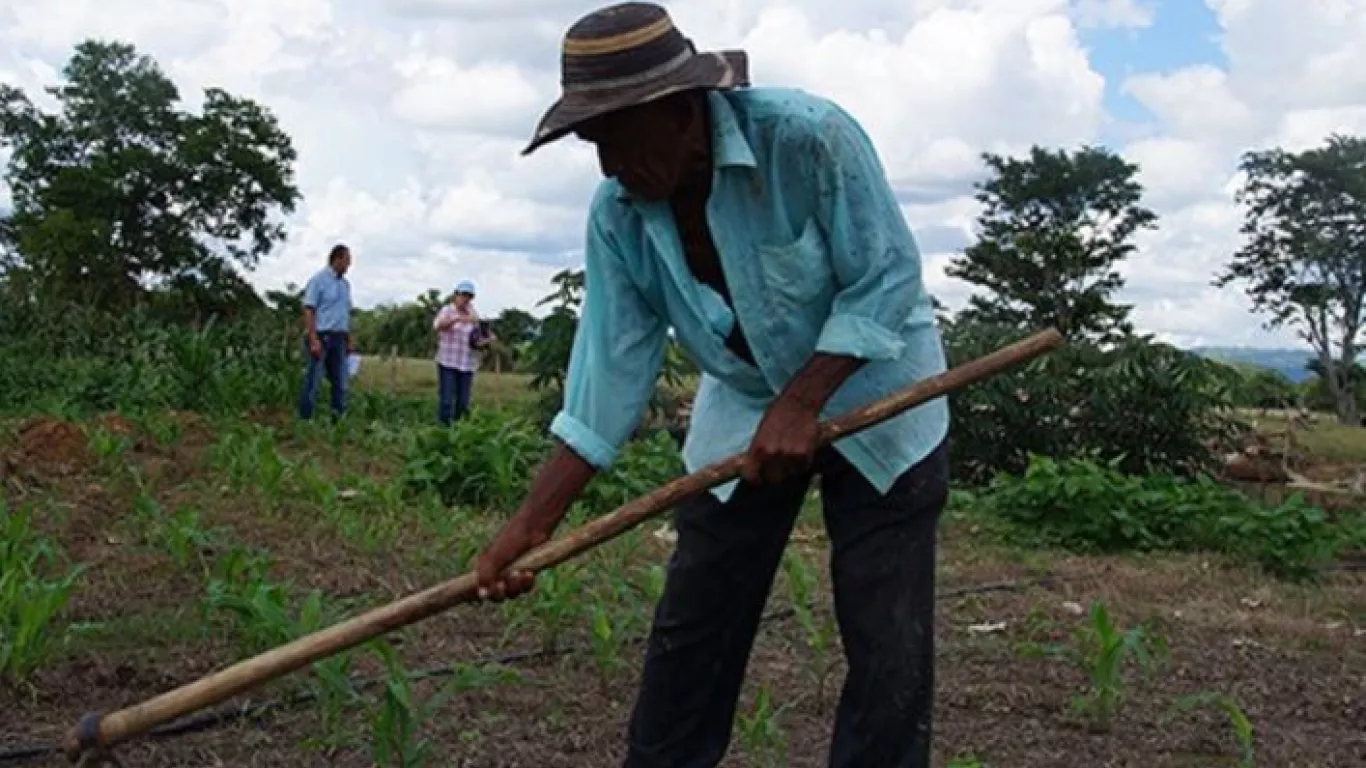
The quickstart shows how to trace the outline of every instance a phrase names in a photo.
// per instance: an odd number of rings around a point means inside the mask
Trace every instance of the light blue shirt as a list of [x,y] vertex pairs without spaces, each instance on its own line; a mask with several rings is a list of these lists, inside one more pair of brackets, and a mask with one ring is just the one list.
[[320,333],[327,331],[349,331],[350,317],[352,308],[350,283],[344,276],[340,276],[328,265],[313,275],[306,284],[303,297],[304,306],[314,309],[316,330]]
[[[656,383],[669,328],[703,371],[682,455],[689,472],[746,450],[767,405],[816,352],[857,356],[868,361],[828,400],[822,419],[839,415],[946,369],[946,362],[916,244],[869,138],[848,113],[829,101],[797,90],[757,88],[710,93],[714,163],[712,191],[705,212],[738,315],[758,366],[747,363],[724,344],[735,317],[717,293],[691,276],[668,203],[637,200],[613,179],[602,181],[592,202],[586,235],[584,304],[570,360],[563,407],[551,423],[551,432],[597,469],[607,468],[638,424]],[[945,398],[939,398],[837,442],[834,447],[882,493],[947,435],[949,416]],[[714,489],[719,499],[729,498],[735,480]]]

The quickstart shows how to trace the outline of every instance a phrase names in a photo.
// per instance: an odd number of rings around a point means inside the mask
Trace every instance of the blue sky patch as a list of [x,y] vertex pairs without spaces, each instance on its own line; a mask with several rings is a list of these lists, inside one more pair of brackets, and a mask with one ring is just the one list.
[[1143,105],[1122,90],[1124,81],[1132,75],[1147,72],[1169,72],[1194,64],[1207,63],[1226,68],[1228,61],[1218,41],[1222,31],[1214,14],[1205,2],[1198,0],[1148,0],[1147,4],[1156,7],[1153,24],[1145,29],[1090,29],[1081,31],[1082,44],[1088,49],[1093,67],[1106,78],[1106,106],[1112,118],[1120,124],[1146,123],[1154,117]]

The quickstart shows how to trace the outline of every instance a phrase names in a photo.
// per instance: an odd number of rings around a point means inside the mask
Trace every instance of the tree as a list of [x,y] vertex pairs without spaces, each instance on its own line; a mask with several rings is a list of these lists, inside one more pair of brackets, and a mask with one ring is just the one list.
[[1269,314],[1268,327],[1293,327],[1313,348],[1341,423],[1359,422],[1352,372],[1358,354],[1366,295],[1366,139],[1332,134],[1322,146],[1294,154],[1279,148],[1245,153],[1239,167],[1245,178],[1236,200],[1246,208],[1242,232],[1248,239],[1213,283],[1220,287],[1242,280],[1255,311]]
[[506,344],[514,346],[529,342],[534,339],[538,331],[539,324],[536,318],[525,310],[514,308],[506,308],[497,318],[492,321],[491,326],[497,337]]
[[979,240],[948,266],[947,274],[986,289],[986,293],[973,295],[963,313],[967,319],[1019,329],[1052,325],[1069,338],[1109,338],[1132,331],[1127,320],[1131,307],[1114,303],[1110,298],[1124,283],[1114,266],[1134,252],[1129,240],[1139,229],[1155,226],[1157,214],[1139,205],[1143,189],[1135,179],[1137,167],[1102,148],[1084,147],[1074,153],[1046,150],[1035,145],[1026,159],[1005,158],[986,152],[982,156],[993,177],[977,186],[976,198],[985,208],[978,218]]
[[0,246],[17,254],[16,266],[47,299],[79,302],[109,312],[144,304],[150,294],[193,283],[202,287],[193,300],[198,308],[216,312],[222,307],[203,307],[205,299],[217,296],[230,301],[241,295],[240,269],[249,270],[286,235],[279,215],[292,213],[301,195],[293,183],[294,147],[267,108],[214,87],[206,90],[200,115],[178,110],[179,91],[153,61],[125,43],[88,40],[79,44],[63,72],[65,83],[44,89],[60,105],[55,113],[44,113],[19,89],[0,83],[0,145],[11,149],[7,180],[13,195],[13,210]]

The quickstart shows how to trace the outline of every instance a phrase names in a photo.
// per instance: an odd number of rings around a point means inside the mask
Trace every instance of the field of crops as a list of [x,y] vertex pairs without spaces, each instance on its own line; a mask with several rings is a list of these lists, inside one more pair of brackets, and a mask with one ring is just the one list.
[[[356,414],[340,423],[299,424],[279,408],[228,417],[162,409],[74,417],[18,415],[0,422],[4,509],[0,554],[0,766],[65,764],[45,748],[85,712],[131,705],[328,623],[461,573],[518,499],[545,446],[543,434],[525,415],[525,378],[480,374],[475,417],[448,431],[435,428],[421,363],[400,370],[378,363],[363,371]],[[943,526],[939,570],[936,764],[948,766],[1177,765],[1361,766],[1366,755],[1366,574],[1341,565],[1342,553],[1361,543],[1362,527],[1350,504],[1327,513],[1294,500],[1271,507],[1216,485],[1123,476],[1096,462],[1036,460],[1025,476],[957,494]],[[641,646],[672,543],[661,520],[542,576],[536,593],[508,604],[463,606],[121,748],[125,764],[145,766],[611,766],[618,763],[639,668]],[[774,587],[735,726],[728,766],[822,766],[843,667],[825,580],[826,547],[814,492]],[[577,525],[678,474],[674,443],[662,434],[634,442],[613,472],[595,481],[568,524]],[[1336,430],[1331,443],[1340,452],[1366,437]]]

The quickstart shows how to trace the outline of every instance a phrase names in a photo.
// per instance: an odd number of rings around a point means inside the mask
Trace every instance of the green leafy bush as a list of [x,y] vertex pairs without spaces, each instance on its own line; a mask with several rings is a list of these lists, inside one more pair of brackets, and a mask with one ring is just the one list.
[[[985,483],[998,472],[1022,472],[1031,454],[1062,458],[1092,456],[1117,461],[1121,470],[1133,474],[1163,472],[1186,476],[1198,474],[1214,466],[1222,449],[1236,439],[1241,428],[1232,415],[1226,377],[1215,363],[1144,337],[1130,337],[1106,348],[1076,341],[1016,368],[961,390],[949,398],[953,422],[951,450],[955,479],[971,484]],[[945,340],[951,364],[962,364],[1019,339],[1021,334],[1009,329],[960,323],[947,326]]]
[[1089,459],[1058,460],[1034,456],[1023,476],[1001,475],[977,498],[978,509],[1007,524],[1010,538],[1016,544],[1058,547],[1081,553],[1180,551],[1208,551],[1259,564],[1269,572],[1288,579],[1304,578],[1335,556],[1348,541],[1349,532],[1297,495],[1276,506],[1267,506],[1205,477],[1184,478],[1171,474],[1130,475],[1121,470],[1118,458],[1104,463]]
[[466,505],[484,508],[511,508],[520,503],[538,466],[546,456],[551,442],[532,419],[508,414],[492,409],[477,409],[450,427],[429,427],[416,433],[407,452],[402,477],[405,487],[415,492],[436,492],[447,505]]

